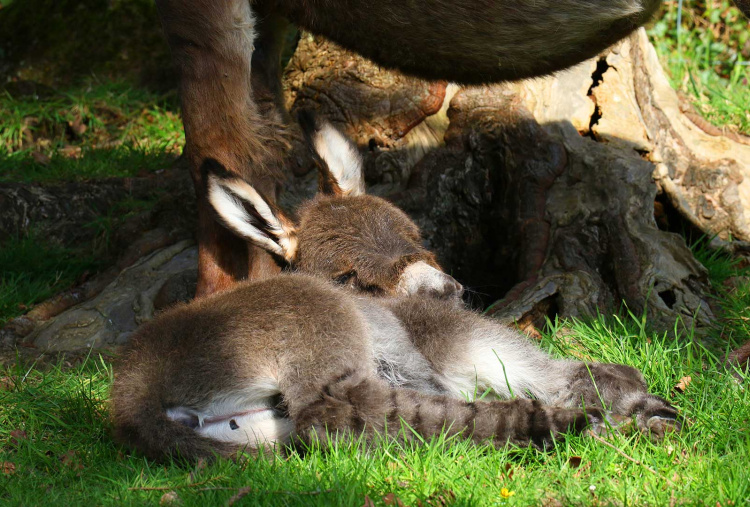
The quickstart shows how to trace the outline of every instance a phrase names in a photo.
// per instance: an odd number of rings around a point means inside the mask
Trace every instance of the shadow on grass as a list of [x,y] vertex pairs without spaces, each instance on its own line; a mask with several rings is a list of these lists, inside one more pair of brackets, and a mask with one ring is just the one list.
[[[47,224],[34,223],[20,231],[13,231],[14,224],[19,225],[11,218],[3,224],[12,230],[0,231],[5,239],[0,244],[0,327],[9,320],[25,313],[33,306],[83,281],[111,264],[114,260],[118,246],[113,238],[120,225],[130,218],[151,209],[158,200],[159,189],[148,195],[133,195],[126,184],[120,191],[107,194],[113,200],[108,200],[89,190],[94,183],[55,185],[49,192],[61,192],[65,197],[54,202],[40,201],[46,208]],[[81,158],[75,159],[55,153],[43,163],[38,162],[31,153],[20,152],[0,159],[0,196],[10,199],[33,190],[36,183],[56,183],[68,181],[146,175],[169,167],[175,158],[174,154],[165,150],[146,150],[129,147],[120,147],[112,149],[87,149]],[[55,216],[68,213],[80,223],[55,222]],[[37,209],[32,213],[21,206],[16,212],[27,219],[40,215]],[[26,205],[39,205],[39,200],[31,199]],[[24,183],[32,184],[28,189]]]
[[165,148],[154,147],[144,148],[129,146],[120,146],[113,148],[83,148],[73,157],[57,151],[48,156],[27,150],[0,157],[0,182],[46,182],[141,176],[167,168],[177,159],[175,153]]
[[22,0],[6,2],[0,13],[0,75],[4,74],[56,86],[62,83],[69,83],[82,76],[97,74],[127,78],[161,90],[173,88],[175,81],[168,50],[161,31],[154,3],[150,0]]
[[22,238],[13,238],[0,245],[0,327],[9,320],[24,313],[35,304],[49,298],[72,285],[87,272],[96,272],[101,266],[103,258],[92,253],[84,253],[77,249],[68,248],[51,243],[33,234]]

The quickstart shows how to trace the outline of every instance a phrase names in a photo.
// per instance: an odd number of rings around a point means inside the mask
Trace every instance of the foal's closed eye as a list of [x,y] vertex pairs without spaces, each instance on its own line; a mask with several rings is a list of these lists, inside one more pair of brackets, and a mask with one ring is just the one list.
[[380,286],[366,283],[361,280],[357,277],[357,271],[352,270],[338,276],[333,279],[336,284],[349,286],[357,289],[357,290],[375,295],[383,293],[383,289]]
[[345,285],[350,283],[356,279],[356,272],[352,270],[342,274],[334,278],[334,282],[341,285]]

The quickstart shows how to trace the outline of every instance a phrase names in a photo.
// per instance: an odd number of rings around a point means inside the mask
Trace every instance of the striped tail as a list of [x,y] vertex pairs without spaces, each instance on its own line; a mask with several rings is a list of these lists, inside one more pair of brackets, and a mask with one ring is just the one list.
[[306,444],[313,440],[326,440],[348,435],[388,433],[391,437],[411,439],[409,430],[401,432],[403,420],[414,432],[427,438],[445,431],[448,435],[461,434],[478,442],[488,442],[500,446],[508,442],[520,445],[532,444],[541,448],[552,445],[554,438],[566,432],[580,433],[588,427],[602,424],[605,415],[598,409],[570,409],[544,405],[536,400],[518,399],[503,401],[484,401],[468,402],[446,396],[426,394],[411,390],[391,387],[383,381],[349,372],[325,386],[314,401],[298,408],[290,404],[290,413],[297,426],[296,440]]

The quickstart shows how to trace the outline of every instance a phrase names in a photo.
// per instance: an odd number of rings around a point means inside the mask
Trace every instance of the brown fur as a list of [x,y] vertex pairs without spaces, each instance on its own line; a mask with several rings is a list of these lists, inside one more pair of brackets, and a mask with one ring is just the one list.
[[474,84],[514,80],[551,73],[594,56],[647,21],[661,3],[657,0],[422,0],[415,2],[396,0],[381,0],[376,4],[362,0],[343,2],[339,0],[270,0],[271,7],[306,29],[323,35],[387,67],[394,68],[431,80],[441,79]]
[[[397,290],[400,280],[416,263],[426,268],[426,287],[436,279],[431,256],[420,247],[418,228],[401,211],[379,198],[364,196],[319,196],[302,208],[299,228],[278,220],[279,210],[272,209],[252,188],[228,175],[209,174],[210,198],[222,220],[245,237],[291,260],[298,272],[238,285],[232,289],[168,311],[139,329],[116,371],[112,395],[112,411],[117,437],[153,458],[178,455],[187,458],[230,456],[245,448],[252,451],[265,442],[304,443],[353,435],[383,433],[412,439],[411,431],[402,432],[402,421],[425,438],[444,431],[499,445],[509,442],[545,446],[563,432],[605,427],[605,411],[616,417],[634,417],[638,428],[659,437],[669,427],[679,427],[676,411],[665,400],[648,394],[641,372],[624,365],[587,364],[551,358],[516,332],[457,305],[455,298],[427,298],[418,283],[410,285],[412,293]],[[500,400],[466,403],[460,394],[491,389]],[[348,173],[324,170],[323,177]],[[340,179],[334,187],[352,187]]]
[[[322,193],[301,205],[297,211],[299,219],[297,224],[261,193],[259,204],[268,208],[283,231],[272,231],[272,226],[255,208],[252,202],[243,202],[241,211],[249,214],[251,224],[275,243],[282,244],[284,239],[294,246],[281,255],[291,268],[374,295],[396,295],[402,275],[409,266],[421,261],[435,270],[434,276],[441,269],[432,253],[424,249],[420,231],[404,212],[382,198],[361,194],[359,190],[345,192],[343,188],[358,188],[361,181],[361,158],[352,143],[335,131],[335,137],[320,138],[316,146],[314,134],[327,127],[305,112],[302,124],[313,149],[328,153],[336,149],[340,151],[334,159],[340,166],[332,168],[316,153],[320,175]],[[220,193],[223,184],[232,197],[243,200],[237,193],[248,186],[245,182],[236,178],[215,162],[204,164],[205,180],[214,179],[214,189]],[[438,284],[428,282],[411,288],[414,293],[421,291],[434,297],[452,298],[461,295],[463,287],[451,277],[440,271]],[[216,218],[239,235],[245,234],[242,224],[232,223],[231,214],[217,209]],[[345,167],[360,168],[349,172]],[[247,240],[254,243],[256,239],[248,236]]]
[[198,202],[199,279],[197,297],[228,288],[241,279],[262,279],[277,272],[269,256],[254,249],[246,250],[212,219],[199,169],[207,159],[215,159],[231,172],[245,178],[273,200],[279,175],[277,169],[286,147],[280,80],[281,31],[285,25],[282,15],[306,29],[326,36],[384,65],[431,79],[444,79],[468,83],[488,83],[549,73],[589,58],[645,22],[658,6],[658,0],[384,0],[373,3],[360,0],[157,0],[158,11],[180,76],[182,108],[186,137],[185,158],[193,176]]
[[[112,394],[113,414],[117,437],[155,459],[170,455],[193,459],[234,454],[243,447],[202,438],[193,429],[165,417],[165,409],[176,406],[202,407],[210,403],[216,394],[244,389],[258,379],[276,379],[289,417],[296,423],[296,439],[305,442],[333,435],[387,430],[395,436],[401,429],[401,418],[420,434],[428,437],[450,426],[450,433],[463,432],[479,441],[549,444],[553,435],[569,430],[581,431],[590,424],[586,414],[579,410],[550,407],[534,401],[524,400],[467,403],[447,396],[393,388],[376,375],[372,350],[368,347],[367,332],[350,295],[323,282],[301,275],[281,275],[270,280],[239,285],[234,290],[175,308],[142,327],[118,367]],[[594,422],[602,422],[601,412],[591,409],[587,412]]]
[[[423,248],[420,232],[414,223],[400,210],[381,198],[366,195],[352,198],[321,196],[306,204],[300,211],[299,239],[300,245],[297,266],[299,270],[330,280],[346,277],[349,285],[376,294],[394,294],[401,273],[406,266],[421,260],[436,268],[441,269],[432,253]],[[338,252],[336,256],[331,255],[332,251]],[[338,224],[334,229],[330,224]]]

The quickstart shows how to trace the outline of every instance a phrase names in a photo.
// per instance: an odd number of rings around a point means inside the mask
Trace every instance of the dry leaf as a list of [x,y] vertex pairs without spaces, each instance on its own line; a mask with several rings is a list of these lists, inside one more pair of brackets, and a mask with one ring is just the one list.
[[563,504],[558,500],[554,498],[548,497],[542,501],[541,505],[544,507],[563,507]]
[[160,499],[159,504],[161,506],[177,506],[183,504],[181,499],[176,491],[170,491],[165,493],[164,493]]
[[576,468],[580,467],[582,460],[582,458],[578,456],[570,456],[567,462],[568,464],[571,468]]
[[365,495],[363,507],[375,507],[375,504],[369,496]]
[[66,466],[72,470],[80,470],[84,468],[78,461],[76,451],[72,450],[69,450],[59,458],[62,464]]
[[67,158],[77,159],[81,157],[82,150],[80,146],[66,146],[57,151],[64,156],[69,157]]
[[592,462],[588,461],[584,463],[581,463],[579,467],[576,470],[573,475],[574,477],[579,478],[586,474],[588,469],[591,467],[591,463]]
[[193,470],[189,474],[188,483],[192,483],[196,482],[196,479],[201,470],[202,470],[206,467],[206,463],[204,459],[200,458],[197,462]]
[[539,331],[536,326],[532,323],[519,330],[526,335],[529,339],[533,340],[542,341],[543,335]]
[[68,121],[68,125],[70,129],[75,136],[80,137],[87,129],[87,125],[83,123],[82,119],[78,116],[72,121]]
[[34,151],[31,153],[32,159],[33,159],[35,163],[46,166],[50,164],[51,160],[50,157],[43,153],[38,151]]
[[542,336],[536,327],[534,323],[535,319],[533,315],[528,315],[530,316],[525,316],[515,322],[515,324],[518,330],[529,337],[529,339],[537,340],[541,340]]
[[15,446],[16,446],[23,440],[27,439],[27,433],[23,430],[18,429],[10,432],[10,443]]
[[693,379],[689,376],[684,376],[686,377],[682,377],[675,387],[674,389],[681,393],[684,393],[689,385]]
[[245,496],[252,492],[252,488],[248,487],[244,487],[240,489],[239,489],[237,493],[231,497],[229,499],[226,504],[227,506],[231,506],[232,505]]
[[505,468],[505,474],[501,473],[498,474],[498,479],[503,480],[508,479],[512,479],[514,474],[514,471],[512,465],[508,463],[506,463]]
[[404,507],[404,505],[402,501],[393,493],[390,493],[383,497],[384,504],[390,506],[392,505],[398,507]]
[[416,502],[419,507],[446,507],[451,505],[455,502],[456,498],[455,493],[451,490],[443,490],[435,492],[426,499],[425,502],[420,501]]
[[16,471],[16,466],[14,463],[10,462],[4,462],[0,463],[0,468],[1,468],[4,475],[13,475]]

